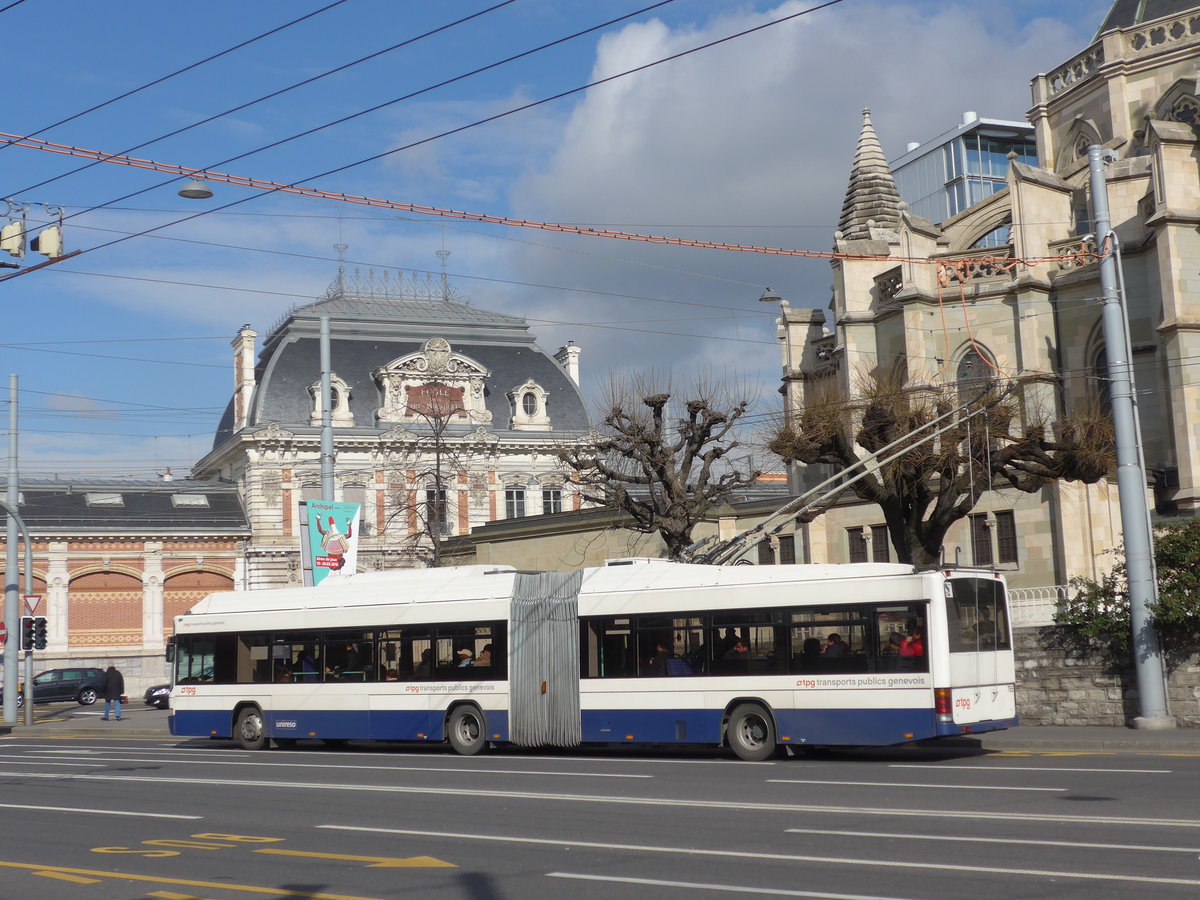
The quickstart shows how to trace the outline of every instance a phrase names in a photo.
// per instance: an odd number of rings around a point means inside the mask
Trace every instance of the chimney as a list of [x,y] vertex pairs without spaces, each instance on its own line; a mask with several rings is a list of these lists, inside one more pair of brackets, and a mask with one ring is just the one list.
[[246,427],[255,386],[254,364],[255,342],[257,334],[249,324],[244,324],[231,344],[234,350],[234,415],[232,428],[234,432]]
[[581,350],[573,341],[568,341],[566,345],[562,347],[554,354],[554,358],[567,373],[571,380],[578,386],[580,382],[578,361]]

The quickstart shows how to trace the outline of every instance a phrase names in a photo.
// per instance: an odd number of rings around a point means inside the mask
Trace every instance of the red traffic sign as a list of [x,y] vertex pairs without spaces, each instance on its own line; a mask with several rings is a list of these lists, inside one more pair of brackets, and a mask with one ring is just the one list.
[[0,646],[6,645],[7,640],[7,633],[6,626],[3,621],[0,621]]
[[24,595],[24,599],[29,615],[35,615],[37,607],[39,604],[41,599],[41,595]]

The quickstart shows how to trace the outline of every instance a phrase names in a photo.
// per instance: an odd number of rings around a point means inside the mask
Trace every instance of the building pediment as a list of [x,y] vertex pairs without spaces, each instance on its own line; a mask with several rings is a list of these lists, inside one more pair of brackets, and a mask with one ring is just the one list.
[[486,367],[466,355],[454,352],[449,342],[440,336],[427,340],[421,350],[398,358],[371,373],[381,389],[383,403],[375,412],[378,422],[411,423],[419,422],[449,424],[490,423],[492,417],[485,407],[486,380],[492,375]]

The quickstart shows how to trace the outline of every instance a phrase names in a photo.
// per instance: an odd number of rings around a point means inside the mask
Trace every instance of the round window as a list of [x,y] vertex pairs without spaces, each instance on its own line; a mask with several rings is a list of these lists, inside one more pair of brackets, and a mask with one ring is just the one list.
[[531,392],[525,392],[522,397],[522,406],[524,413],[528,416],[532,416],[537,412],[538,404],[537,398],[535,394]]

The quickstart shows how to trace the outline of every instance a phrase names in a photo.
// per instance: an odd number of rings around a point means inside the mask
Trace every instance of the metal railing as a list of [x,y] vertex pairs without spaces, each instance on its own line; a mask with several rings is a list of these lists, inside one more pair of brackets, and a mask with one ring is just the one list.
[[1009,611],[1013,628],[1045,626],[1054,624],[1058,603],[1067,599],[1070,585],[1053,585],[1028,588],[1009,588]]

